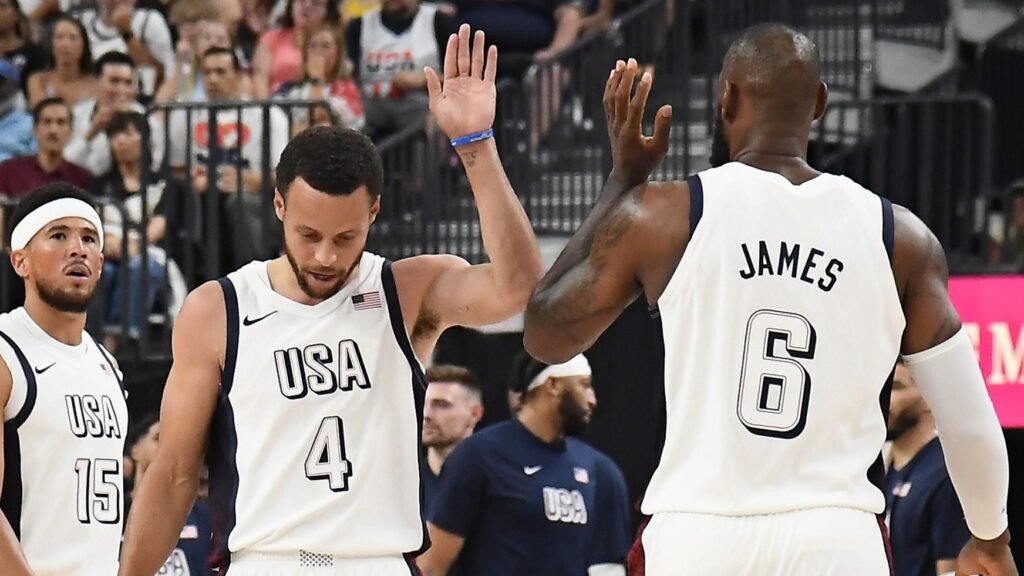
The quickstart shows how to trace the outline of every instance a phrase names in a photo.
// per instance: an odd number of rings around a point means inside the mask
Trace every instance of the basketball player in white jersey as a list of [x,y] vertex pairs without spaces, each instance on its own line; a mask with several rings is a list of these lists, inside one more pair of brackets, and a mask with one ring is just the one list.
[[973,536],[960,556],[958,574],[1016,575],[1009,551],[1006,512],[1008,467],[1005,443],[971,345],[946,294],[947,268],[942,248],[927,227],[906,209],[894,207],[847,178],[817,172],[805,162],[811,123],[824,112],[828,92],[820,80],[815,46],[806,36],[779,25],[762,25],[745,32],[728,50],[719,82],[718,119],[711,168],[683,182],[644,183],[667,149],[671,109],[658,110],[653,138],[642,137],[640,125],[652,78],[644,74],[631,100],[636,63],[618,64],[607,84],[605,102],[613,145],[613,172],[597,206],[534,292],[526,316],[525,344],[530,353],[545,362],[562,362],[590,346],[628,304],[642,294],[660,311],[665,343],[665,389],[668,419],[664,450],[641,507],[653,517],[641,537],[644,559],[634,571],[648,575],[878,575],[891,573],[881,515],[884,508],[882,459],[891,376],[901,354],[934,412],[952,479]]
[[85,576],[115,573],[123,522],[122,455],[127,423],[127,410],[119,371],[112,357],[84,331],[87,311],[101,274],[103,233],[100,218],[83,191],[64,183],[44,186],[30,193],[18,206],[12,218],[11,265],[25,283],[25,305],[0,316],[0,406],[3,410],[0,507],[0,573],[7,576],[36,575]]
[[131,510],[120,570],[121,575],[151,576],[169,555],[194,496],[204,450],[210,465],[210,503],[214,519],[216,563],[234,576],[261,574],[340,574],[350,576],[398,576],[412,573],[411,557],[427,547],[420,482],[420,432],[425,379],[421,370],[441,332],[451,325],[481,325],[498,321],[523,310],[543,267],[531,226],[506,178],[489,130],[494,117],[496,48],[485,54],[483,32],[477,32],[471,51],[468,25],[448,40],[443,80],[428,69],[432,113],[461,156],[478,207],[484,245],[491,263],[472,266],[452,255],[423,255],[392,262],[364,251],[368,230],[377,215],[382,176],[379,156],[365,135],[339,128],[313,128],[300,134],[287,145],[277,169],[275,209],[283,225],[287,255],[268,262],[254,262],[220,280],[201,286],[188,297],[176,323],[173,339],[174,360],[162,404],[160,446]]

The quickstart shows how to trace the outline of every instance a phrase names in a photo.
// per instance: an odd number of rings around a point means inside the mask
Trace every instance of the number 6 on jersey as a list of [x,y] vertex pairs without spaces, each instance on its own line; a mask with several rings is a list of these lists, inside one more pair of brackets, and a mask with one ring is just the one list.
[[315,480],[327,480],[330,490],[337,492],[347,491],[349,487],[349,479],[352,475],[352,467],[351,462],[347,460],[344,441],[343,421],[338,416],[331,416],[323,419],[313,441],[310,451],[305,462],[305,472],[308,479]]
[[757,435],[787,439],[797,437],[803,430],[806,420],[812,378],[806,369],[797,359],[813,359],[816,345],[816,332],[808,320],[801,315],[771,310],[758,310],[748,319],[738,400],[738,416],[748,431]]

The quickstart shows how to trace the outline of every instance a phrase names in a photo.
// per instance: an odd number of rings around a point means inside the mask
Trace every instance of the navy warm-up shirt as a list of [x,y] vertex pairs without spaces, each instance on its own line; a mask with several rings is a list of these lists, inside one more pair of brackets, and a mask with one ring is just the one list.
[[889,521],[889,528],[896,576],[935,576],[936,561],[956,558],[970,536],[960,504],[947,473],[939,440],[935,438],[900,470],[890,470],[887,476],[886,505]]
[[514,418],[485,429],[460,444],[445,463],[429,519],[436,526],[466,539],[459,561],[466,574],[552,576],[584,576],[589,566],[597,564],[623,563],[630,546],[628,497],[625,482],[619,469],[608,457],[574,437],[553,445],[541,441]]

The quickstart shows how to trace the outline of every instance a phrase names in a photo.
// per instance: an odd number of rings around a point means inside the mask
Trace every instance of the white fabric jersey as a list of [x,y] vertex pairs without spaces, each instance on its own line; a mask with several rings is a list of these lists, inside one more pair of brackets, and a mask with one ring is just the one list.
[[366,98],[399,98],[402,93],[393,93],[391,80],[397,72],[420,72],[427,65],[437,70],[441,68],[434,27],[436,6],[421,3],[411,26],[401,34],[397,35],[382,24],[380,8],[363,15],[360,37],[361,60],[358,64],[360,68],[360,83]]
[[[243,106],[240,117],[237,109],[223,109],[216,112],[218,157],[214,159],[216,165],[227,165],[259,171],[263,171],[264,130],[262,109],[257,106]],[[170,136],[168,156],[170,166],[175,167],[206,165],[212,142],[210,113],[206,110],[189,112],[179,110],[169,113],[168,129]],[[275,169],[289,139],[288,116],[279,108],[275,106],[268,110],[270,143],[266,148],[269,152],[268,165],[271,170]]]
[[881,450],[885,439],[890,384],[905,323],[891,267],[892,206],[847,178],[823,174],[797,187],[777,173],[762,171],[740,163],[730,163],[690,178],[693,233],[685,252],[658,303],[665,342],[666,440],[660,462],[643,501],[643,513],[688,512],[733,515],[766,514],[820,507],[852,508],[880,514],[884,508]]
[[215,542],[221,563],[230,562],[229,553],[297,553],[348,558],[397,557],[420,550],[426,542],[420,502],[420,428],[425,379],[405,332],[389,261],[365,252],[349,283],[332,297],[314,306],[302,305],[272,290],[265,262],[253,262],[223,279],[228,323],[228,352],[221,387],[221,400],[214,418],[209,456]]
[[4,481],[0,507],[14,530],[34,575],[86,576],[116,573],[123,522],[122,452],[128,421],[121,376],[111,358],[84,331],[81,345],[71,347],[50,337],[29,316],[23,307],[0,316],[0,354],[13,377],[12,393],[4,410]]

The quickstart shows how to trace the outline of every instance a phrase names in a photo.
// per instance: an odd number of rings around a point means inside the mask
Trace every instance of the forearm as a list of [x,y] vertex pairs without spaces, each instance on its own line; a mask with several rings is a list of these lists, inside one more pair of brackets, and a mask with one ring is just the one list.
[[32,572],[21,549],[16,536],[6,517],[0,514],[0,566],[3,566],[3,574],[6,576],[31,576]]
[[119,572],[119,576],[149,576],[156,574],[174,548],[189,511],[194,503],[198,486],[198,474],[177,472],[167,463],[158,459],[147,471],[145,480],[137,492],[128,521]]
[[557,16],[556,29],[551,43],[547,49],[551,51],[559,51],[568,47],[574,42],[578,35],[580,30],[582,19],[580,11],[574,7],[560,8]]
[[537,280],[543,271],[538,245],[531,225],[519,200],[509,182],[500,160],[494,140],[490,139],[458,148],[476,203],[479,215],[483,245],[496,275],[495,285],[509,292],[496,297],[521,297],[524,305]]

